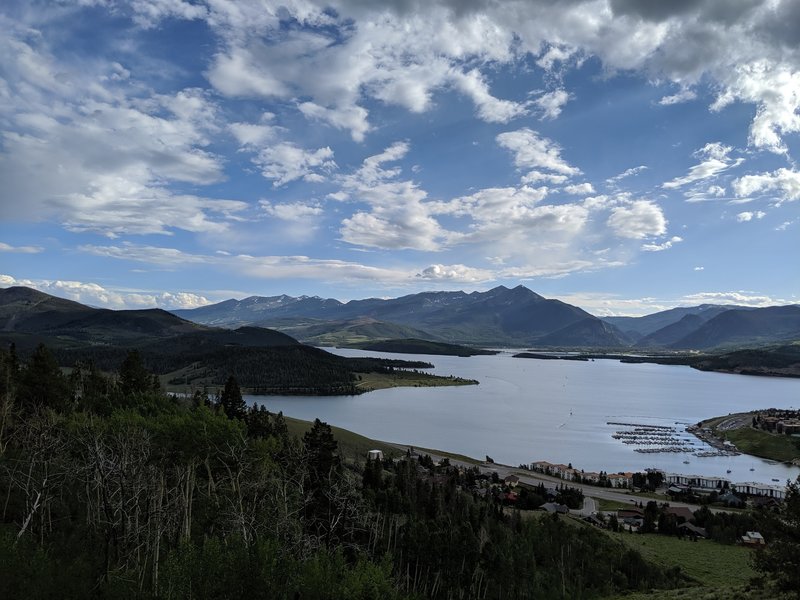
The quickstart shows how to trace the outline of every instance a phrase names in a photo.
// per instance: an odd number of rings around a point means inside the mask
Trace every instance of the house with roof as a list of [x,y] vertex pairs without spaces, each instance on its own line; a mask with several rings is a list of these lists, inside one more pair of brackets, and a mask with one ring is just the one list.
[[765,545],[765,540],[761,534],[758,532],[747,531],[746,534],[741,537],[741,543],[746,546],[755,547],[761,546]]
[[552,502],[549,502],[544,504],[539,508],[551,514],[555,513],[560,514],[569,514],[569,508],[565,505]]
[[694,514],[689,508],[685,507],[665,507],[663,510],[664,514],[670,515],[674,515],[678,524],[685,523],[694,520]]
[[697,526],[691,523],[686,522],[681,524],[677,527],[683,534],[693,538],[701,538],[705,539],[709,537],[708,536],[706,529]]
[[519,477],[515,475],[511,474],[512,475],[509,475],[504,478],[504,482],[507,486],[512,488],[516,487],[519,483]]

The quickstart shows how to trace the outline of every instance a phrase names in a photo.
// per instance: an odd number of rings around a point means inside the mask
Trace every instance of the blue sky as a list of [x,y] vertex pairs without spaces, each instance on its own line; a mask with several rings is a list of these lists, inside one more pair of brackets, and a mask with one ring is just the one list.
[[253,0],[84,0],[45,2],[9,0],[0,9],[0,285],[22,284],[98,306],[188,308],[232,297],[285,294],[340,298],[390,297],[427,290],[477,290],[520,284],[599,314],[642,314],[674,306],[710,302],[764,305],[800,302],[800,28],[800,3],[792,1],[512,0],[507,2],[300,0],[285,3]]

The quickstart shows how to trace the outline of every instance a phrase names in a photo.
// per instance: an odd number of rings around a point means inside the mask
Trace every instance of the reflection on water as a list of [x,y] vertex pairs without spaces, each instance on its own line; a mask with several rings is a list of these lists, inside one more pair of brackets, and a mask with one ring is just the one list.
[[320,419],[373,438],[447,450],[480,458],[487,454],[499,462],[517,464],[541,460],[573,464],[577,468],[614,472],[652,467],[687,474],[725,476],[736,482],[751,481],[770,483],[797,477],[800,469],[747,456],[697,457],[689,453],[636,453],[636,446],[612,437],[621,427],[608,422],[675,427],[678,434],[699,451],[712,449],[684,431],[684,426],[710,417],[763,408],[795,408],[800,406],[800,380],[706,373],[686,367],[645,364],[624,364],[607,359],[588,362],[516,359],[507,354],[466,358],[388,354],[339,349],[334,352],[349,356],[380,356],[434,362],[434,373],[476,379],[479,386],[430,388],[394,388],[357,396],[327,397],[249,397],[250,401],[264,402],[270,410],[303,419]]

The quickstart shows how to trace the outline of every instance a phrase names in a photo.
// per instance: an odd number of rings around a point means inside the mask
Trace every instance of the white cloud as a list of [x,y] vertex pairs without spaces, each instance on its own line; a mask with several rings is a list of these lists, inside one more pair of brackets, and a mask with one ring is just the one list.
[[744,160],[742,157],[734,160],[728,156],[733,148],[717,142],[706,144],[703,148],[694,153],[695,157],[699,158],[703,161],[692,167],[686,176],[676,178],[663,184],[662,187],[668,189],[674,189],[697,181],[716,177],[721,173],[733,167],[740,165]]
[[544,137],[540,137],[538,133],[528,128],[524,128],[519,130],[502,133],[496,136],[496,140],[500,146],[514,153],[514,163],[520,169],[543,169],[567,176],[572,176],[580,174],[580,170],[566,162],[561,156],[561,148],[554,142]]
[[705,267],[703,266],[695,266],[693,269],[693,270],[698,272],[700,271],[704,271],[705,269]]
[[0,101],[5,123],[0,155],[0,217],[16,219],[59,219],[73,230],[90,230],[111,235],[126,233],[168,233],[175,228],[198,232],[225,230],[231,214],[244,208],[245,204],[174,192],[172,184],[206,185],[223,180],[222,160],[207,149],[213,134],[219,131],[217,107],[203,91],[190,88],[167,94],[156,93],[130,81],[120,63],[65,64],[66,57],[51,55],[45,37],[12,33],[0,39],[0,66],[6,73],[7,92]]
[[762,211],[746,211],[737,214],[736,217],[738,222],[748,222],[754,219],[762,219],[767,214]]
[[744,176],[734,181],[732,185],[734,191],[737,196],[744,197],[756,194],[761,194],[775,190],[779,193],[778,201],[790,201],[800,199],[800,172],[793,170],[782,168],[776,171]]
[[0,252],[14,253],[29,254],[35,254],[43,252],[44,248],[37,246],[13,246],[3,242],[0,242]]
[[800,132],[800,72],[795,65],[778,63],[762,58],[736,66],[731,70],[731,75],[724,79],[724,89],[712,107],[713,110],[719,110],[736,100],[757,104],[759,108],[751,125],[749,140],[753,146],[781,154],[786,154],[788,150],[782,138],[787,134]]
[[[134,12],[134,21],[146,28],[155,26],[164,19],[179,18],[190,20],[205,18],[208,13],[206,7],[183,0],[132,0],[131,5]],[[92,4],[95,0],[89,0],[88,4]]]
[[[261,147],[275,139],[277,132],[275,126],[263,123],[253,123],[235,122],[228,125],[231,131],[241,146],[252,149]],[[269,116],[264,120],[269,121]]]
[[298,202],[291,203],[273,204],[266,200],[262,200],[258,202],[266,213],[279,219],[290,221],[297,221],[312,217],[321,215],[324,211],[319,205],[315,205]]
[[521,184],[533,184],[541,182],[551,183],[557,185],[562,184],[569,180],[569,177],[565,175],[559,175],[547,173],[543,173],[533,170],[535,171],[531,171],[521,178]]
[[569,194],[576,195],[583,195],[590,194],[595,192],[594,188],[591,183],[586,182],[581,184],[573,185],[569,185],[564,187],[564,191]]
[[648,169],[648,167],[644,165],[639,166],[630,168],[617,175],[610,178],[606,179],[606,184],[611,186],[615,186],[623,179],[637,175],[642,172]]
[[259,166],[264,177],[273,180],[273,186],[278,187],[299,179],[309,182],[323,182],[328,174],[337,167],[333,159],[333,150],[327,146],[313,151],[305,150],[292,143],[283,142],[272,146],[267,146],[259,151],[253,162]]
[[427,193],[412,181],[399,179],[402,172],[399,167],[385,168],[384,164],[401,160],[409,150],[407,142],[396,142],[380,153],[366,158],[355,172],[339,178],[344,194],[340,198],[354,202],[363,202],[369,205],[369,211],[361,210],[344,219],[339,232],[343,241],[351,244],[373,248],[392,249],[410,249],[436,251],[449,241],[451,234],[442,227],[432,214],[433,204],[426,202]]
[[671,248],[674,244],[684,241],[681,237],[677,236],[673,236],[673,237],[660,244],[651,243],[642,245],[641,250],[649,252],[658,252],[666,250]]
[[571,98],[570,94],[565,89],[559,89],[545,93],[532,102],[542,111],[542,118],[551,119],[557,118],[561,113],[564,106]]
[[536,64],[546,71],[550,71],[555,65],[555,63],[564,63],[570,59],[575,52],[571,49],[555,45],[551,45],[547,50],[536,62]]
[[435,264],[427,267],[417,274],[417,277],[428,280],[441,281],[471,283],[477,283],[494,280],[495,276],[492,272],[482,269],[478,269],[459,264],[455,265],[449,265]]
[[661,209],[656,203],[646,200],[637,200],[626,205],[614,207],[606,223],[614,232],[619,237],[635,239],[641,239],[651,236],[663,235],[666,231],[667,221]]
[[122,289],[110,289],[95,283],[64,280],[44,280],[18,279],[9,275],[0,275],[0,285],[7,286],[24,286],[33,288],[46,293],[96,307],[119,309],[158,308],[169,309],[179,309],[196,308],[212,303],[202,295],[186,292],[158,292]]
[[659,101],[659,104],[665,106],[673,105],[690,101],[697,98],[697,94],[692,90],[687,88],[681,90],[677,93],[672,95],[662,97]]
[[[491,95],[489,87],[481,73],[477,69],[466,72],[457,71],[452,74],[456,87],[465,94],[471,97],[476,106],[479,118],[490,123],[507,123],[515,118],[527,114],[527,109],[524,104],[511,101],[498,99]],[[557,101],[551,98],[549,110],[560,112],[560,108],[553,102]]]
[[727,292],[701,292],[687,295],[682,297],[681,302],[684,305],[709,304],[732,304],[755,307],[763,307],[790,304],[791,302],[785,299],[777,298],[751,291],[729,291]]
[[308,118],[325,122],[338,129],[349,130],[354,141],[358,142],[362,142],[371,128],[367,120],[368,114],[367,110],[359,106],[350,106],[327,108],[311,102],[305,102],[298,105],[299,110]]
[[97,256],[135,262],[188,269],[200,265],[261,279],[306,279],[321,283],[333,282],[343,284],[368,281],[380,284],[401,284],[413,282],[418,270],[390,269],[334,259],[317,259],[301,255],[287,256],[232,254],[219,254],[209,255],[189,253],[173,248],[123,244],[116,246],[105,246],[89,245],[79,248],[84,252]]

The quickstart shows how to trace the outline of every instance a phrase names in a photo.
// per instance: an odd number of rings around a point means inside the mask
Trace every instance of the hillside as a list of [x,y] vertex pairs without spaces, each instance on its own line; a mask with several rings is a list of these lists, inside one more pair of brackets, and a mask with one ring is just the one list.
[[[215,328],[196,324],[159,309],[123,311],[93,308],[24,288],[0,289],[0,343],[6,346],[13,342],[22,357],[29,356],[40,343],[48,346],[62,367],[90,363],[103,371],[116,371],[134,348],[148,369],[160,375],[168,387],[185,389],[222,386],[229,375],[234,375],[242,387],[255,394],[303,394],[308,395],[357,394],[375,388],[360,383],[360,374],[380,374],[384,385],[405,385],[404,378],[395,375],[395,370],[429,368],[429,363],[411,361],[342,357],[308,346],[281,332],[257,327],[241,327],[235,330]],[[412,385],[463,384],[474,382],[439,377],[421,373],[415,375]]]
[[211,331],[208,327],[185,320],[161,309],[131,310],[116,310],[94,308],[59,298],[29,288],[13,287],[0,290],[0,333],[10,333],[34,335],[44,340],[52,339],[57,346],[81,346],[87,344],[116,344],[131,345],[144,340],[173,337],[178,335]]
[[627,334],[635,338],[648,336],[663,328],[681,321],[685,316],[692,315],[698,317],[704,322],[728,310],[738,309],[745,310],[749,308],[733,305],[725,305],[703,304],[698,306],[688,307],[679,307],[639,317],[602,317],[602,320],[615,326]]
[[692,332],[669,346],[675,349],[708,349],[726,346],[753,346],[800,339],[800,305],[787,305],[745,310],[731,310],[723,312],[705,323]]
[[635,345],[640,348],[657,347],[667,347],[677,342],[700,328],[707,321],[702,317],[695,314],[687,314],[678,321],[670,324],[638,340]]
[[552,333],[539,339],[537,345],[557,347],[589,347],[618,348],[627,346],[630,342],[617,328],[594,317],[589,317]]
[[430,339],[434,336],[412,327],[381,321],[368,317],[362,317],[354,319],[341,321],[328,321],[316,319],[293,319],[289,318],[264,322],[264,327],[268,323],[273,327],[296,338],[304,343],[321,346],[343,346],[372,341],[408,338],[423,338]]

